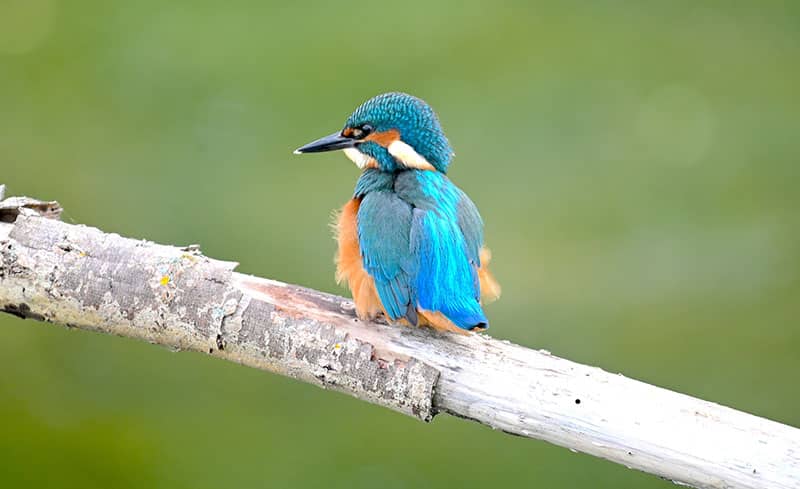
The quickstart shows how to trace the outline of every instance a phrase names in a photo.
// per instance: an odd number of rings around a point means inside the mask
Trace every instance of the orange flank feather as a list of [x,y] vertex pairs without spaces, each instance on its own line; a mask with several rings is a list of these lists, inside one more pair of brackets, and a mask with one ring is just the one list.
[[373,278],[364,270],[360,249],[357,228],[357,214],[361,199],[352,199],[344,205],[340,212],[335,225],[335,229],[338,246],[336,257],[336,279],[339,284],[346,280],[349,289],[351,290],[358,317],[364,319],[374,319],[381,312],[385,312],[376,290]]
[[367,141],[373,141],[385,148],[389,146],[394,141],[400,140],[400,133],[396,129],[392,129],[387,131],[371,133],[364,139]]
[[478,274],[482,299],[487,302],[491,302],[499,298],[501,294],[501,287],[488,268],[488,266],[491,260],[491,251],[486,247],[482,247],[480,251],[480,257],[481,267],[478,268]]

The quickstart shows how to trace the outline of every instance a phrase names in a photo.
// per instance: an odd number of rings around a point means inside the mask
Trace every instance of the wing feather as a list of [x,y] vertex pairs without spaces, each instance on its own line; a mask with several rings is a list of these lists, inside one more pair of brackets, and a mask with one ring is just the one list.
[[398,197],[394,192],[382,190],[368,193],[363,197],[358,213],[358,230],[361,253],[365,270],[373,277],[377,291],[385,310],[393,321],[405,316],[413,325],[417,323],[415,311],[409,313],[409,309],[414,309],[414,295],[412,287],[412,278],[416,273],[416,260],[410,248],[410,234],[412,209],[410,205]]
[[483,242],[483,224],[477,209],[470,199],[443,174],[429,171],[406,172],[397,178],[395,189],[401,197],[413,206],[410,244],[419,265],[413,288],[416,293],[419,308],[441,313],[460,328],[469,329],[478,325],[487,326],[487,321],[480,304],[480,282],[478,272],[480,265],[480,252]]

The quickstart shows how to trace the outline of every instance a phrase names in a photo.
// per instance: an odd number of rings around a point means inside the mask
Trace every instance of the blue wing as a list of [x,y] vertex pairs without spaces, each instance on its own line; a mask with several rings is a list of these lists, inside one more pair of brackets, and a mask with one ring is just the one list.
[[415,281],[415,289],[420,309],[440,312],[460,328],[470,329],[478,325],[488,328],[488,322],[480,304],[480,287],[477,269],[480,265],[479,252],[483,241],[482,222],[476,208],[469,198],[442,173],[427,172],[415,172],[415,179],[409,184],[416,187],[412,201],[415,207],[412,228],[411,246],[416,252],[420,264]]
[[412,324],[417,324],[416,304],[412,278],[416,276],[418,260],[410,245],[412,218],[412,206],[390,190],[380,190],[367,193],[363,197],[359,207],[357,222],[360,247],[364,269],[373,277],[377,291],[384,308],[391,319],[396,320],[405,316]]

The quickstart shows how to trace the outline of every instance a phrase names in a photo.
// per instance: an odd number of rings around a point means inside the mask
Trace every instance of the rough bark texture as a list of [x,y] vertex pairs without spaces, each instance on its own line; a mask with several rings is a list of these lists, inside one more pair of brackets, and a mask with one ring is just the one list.
[[704,488],[800,488],[800,430],[583,365],[483,335],[465,336],[357,321],[351,301],[308,289],[234,272],[235,264],[204,257],[196,246],[181,248],[129,239],[84,226],[66,224],[53,219],[61,211],[57,203],[18,198],[0,202],[0,309],[16,316],[145,340],[175,349],[198,351],[317,384],[426,420],[441,412],[472,420],[512,434],[539,439],[604,458],[684,484]]

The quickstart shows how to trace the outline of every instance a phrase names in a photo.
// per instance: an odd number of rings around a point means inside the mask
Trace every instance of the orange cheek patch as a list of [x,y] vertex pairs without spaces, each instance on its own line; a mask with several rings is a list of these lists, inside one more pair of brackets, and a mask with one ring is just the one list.
[[396,129],[392,129],[387,131],[381,132],[376,132],[368,135],[364,140],[367,141],[373,141],[381,146],[386,148],[393,142],[400,140],[400,133]]
[[349,127],[346,127],[342,132],[342,136],[347,137],[351,137],[353,133],[353,128]]

